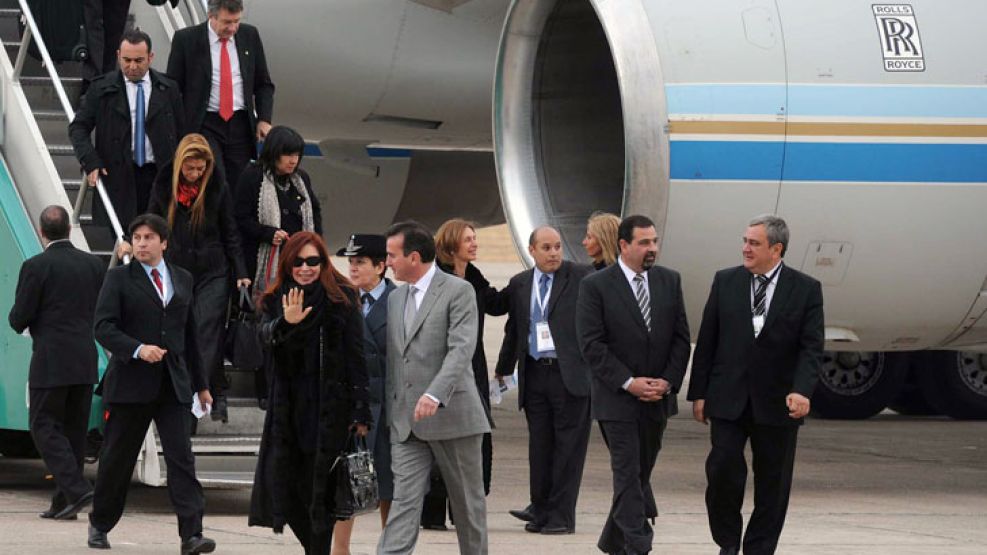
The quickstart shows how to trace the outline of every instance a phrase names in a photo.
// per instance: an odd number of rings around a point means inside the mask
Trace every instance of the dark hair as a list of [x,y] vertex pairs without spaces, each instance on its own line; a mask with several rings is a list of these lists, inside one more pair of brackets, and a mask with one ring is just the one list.
[[429,230],[419,223],[410,219],[409,221],[401,222],[394,224],[386,231],[385,236],[388,238],[399,235],[402,235],[404,239],[403,252],[404,256],[408,256],[413,252],[418,252],[423,263],[429,263],[434,261],[436,252],[434,239]]
[[121,43],[126,42],[130,44],[137,45],[141,43],[146,43],[148,53],[150,53],[152,49],[152,42],[149,35],[138,28],[132,28],[124,31],[121,37]]
[[631,243],[633,239],[633,230],[637,228],[644,228],[655,227],[654,222],[648,217],[641,215],[632,215],[624,218],[621,222],[618,228],[618,240],[623,240],[629,243]]
[[208,11],[209,15],[215,15],[222,9],[232,13],[238,13],[243,11],[243,4],[242,0],[208,0]]
[[39,227],[44,237],[51,241],[59,240],[68,238],[70,231],[70,225],[68,212],[65,208],[59,205],[49,205],[41,213],[39,219]]
[[292,278],[292,269],[295,259],[306,245],[314,245],[323,261],[318,278],[331,302],[350,306],[355,295],[355,288],[346,277],[337,271],[330,260],[328,251],[325,244],[319,235],[310,231],[300,231],[292,235],[282,248],[278,264],[277,276],[275,280],[265,293],[265,299],[279,294],[285,282]]
[[379,264],[384,264],[384,268],[378,275],[382,281],[385,278],[387,270],[386,263],[386,257],[365,257],[370,260],[372,265],[376,267]]
[[137,216],[129,225],[128,232],[131,236],[135,232],[137,228],[144,226],[148,227],[159,236],[162,242],[167,241],[169,237],[169,227],[167,221],[162,217],[156,214],[150,213],[146,213]]
[[299,154],[299,166],[305,149],[305,142],[301,135],[293,129],[286,126],[274,126],[265,138],[258,161],[265,173],[275,174],[276,164],[281,156]]

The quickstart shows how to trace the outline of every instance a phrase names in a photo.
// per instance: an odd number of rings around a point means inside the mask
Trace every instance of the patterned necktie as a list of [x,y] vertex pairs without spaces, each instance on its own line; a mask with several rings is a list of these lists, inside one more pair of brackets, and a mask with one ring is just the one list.
[[159,297],[164,298],[164,294],[163,283],[159,272],[156,268],[152,268],[151,273],[152,279],[158,291]]
[[145,142],[145,96],[143,86],[141,80],[133,83],[136,87],[135,118],[133,151],[135,164],[139,167],[143,167],[146,163]]
[[233,85],[231,63],[229,53],[227,47],[228,43],[228,39],[222,38],[220,41],[220,73],[219,94],[219,115],[224,121],[228,121],[232,118],[234,113],[233,104]]
[[636,293],[636,299],[647,329],[650,333],[651,330],[650,309],[650,296],[646,286],[644,275],[643,273],[637,273],[633,279],[635,283]]
[[418,290],[414,285],[409,285],[409,290],[404,313],[404,322],[406,337],[411,333],[412,324],[413,324],[418,310],[415,299],[416,294]]
[[757,284],[753,301],[753,316],[763,316],[766,311],[766,296],[767,288],[770,282],[769,278],[764,275],[754,275]]
[[368,314],[375,300],[373,296],[368,293],[364,293],[361,297],[363,304],[363,313],[365,317]]
[[551,280],[550,276],[546,274],[542,274],[539,283],[539,295],[532,304],[530,317],[529,342],[529,355],[536,360],[539,358],[539,351],[537,347],[537,324],[545,319],[540,302],[544,303],[548,293],[548,287]]

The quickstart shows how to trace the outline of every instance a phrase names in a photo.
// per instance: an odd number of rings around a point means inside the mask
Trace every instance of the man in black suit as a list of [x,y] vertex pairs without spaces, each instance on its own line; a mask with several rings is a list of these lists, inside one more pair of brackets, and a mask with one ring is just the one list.
[[83,475],[86,437],[92,398],[92,385],[98,381],[97,353],[92,330],[93,313],[106,268],[98,258],[75,248],[69,240],[70,226],[69,215],[63,207],[53,204],[42,211],[39,224],[45,251],[25,261],[21,268],[13,306],[9,315],[9,323],[17,334],[29,329],[34,342],[29,375],[30,428],[37,449],[54,477],[56,490],[49,509],[39,515],[43,518],[75,519],[78,512],[92,501],[92,488]]
[[[124,225],[146,210],[158,165],[171,159],[185,129],[184,110],[179,89],[174,81],[150,68],[153,55],[150,36],[138,30],[127,30],[123,35],[118,52],[119,69],[105,74],[94,80],[85,96],[84,103],[68,128],[74,151],[86,174],[86,182],[94,188],[98,177],[102,178],[119,221]],[[109,227],[109,221],[101,200],[93,199],[94,220]],[[95,129],[95,146],[91,135]]]
[[194,281],[188,271],[163,261],[169,230],[166,221],[157,215],[146,214],[134,219],[129,228],[135,261],[108,271],[98,300],[95,317],[95,337],[112,356],[104,377],[102,397],[109,410],[89,529],[89,547],[109,549],[107,535],[122,516],[128,485],[147,430],[152,420],[156,425],[167,467],[167,488],[178,519],[182,553],[208,553],[214,550],[215,542],[202,536],[204,501],[201,485],[196,478],[190,436],[190,413],[193,391],[203,406],[212,404],[204,369],[191,367],[185,362],[196,358],[188,355],[195,345],[194,328],[190,316]]
[[495,374],[501,380],[512,373],[517,362],[519,389],[519,408],[526,413],[529,436],[529,468],[530,506],[524,511],[512,511],[513,515],[530,520],[525,526],[526,531],[545,534],[569,534],[575,531],[575,512],[590,432],[590,369],[580,353],[575,322],[580,280],[593,271],[591,267],[563,260],[561,236],[557,230],[543,225],[530,233],[528,250],[536,266],[512,277],[507,288],[510,297],[509,316]]
[[655,264],[658,252],[658,236],[653,222],[645,216],[634,215],[624,219],[618,228],[619,262],[582,280],[578,302],[577,327],[583,356],[592,369],[592,417],[598,420],[610,453],[614,489],[613,504],[597,546],[604,552],[631,555],[649,552],[652,548],[653,530],[647,519],[657,517],[657,508],[649,479],[661,447],[662,435],[669,417],[677,413],[676,395],[684,376],[689,357],[690,344],[679,273]]
[[256,28],[242,22],[243,0],[208,0],[209,17],[207,22],[180,30],[174,35],[167,67],[167,74],[177,81],[185,102],[186,117],[190,130],[204,134],[215,147],[225,169],[228,183],[235,199],[240,174],[255,154],[257,141],[264,139],[271,127],[273,109],[274,89],[260,36]]
[[[706,502],[712,537],[721,548],[721,554],[737,554],[742,545],[745,554],[774,554],[784,522],[790,492],[798,428],[810,409],[810,397],[817,381],[824,340],[823,300],[820,282],[783,264],[782,259],[789,243],[789,231],[784,219],[767,214],[751,221],[744,235],[743,266],[717,271],[704,312],[696,345],[688,395],[693,404],[694,418],[703,423],[711,422],[711,450],[706,462],[707,479]],[[743,538],[741,510],[747,474],[744,447],[750,439],[755,475],[755,507]]]

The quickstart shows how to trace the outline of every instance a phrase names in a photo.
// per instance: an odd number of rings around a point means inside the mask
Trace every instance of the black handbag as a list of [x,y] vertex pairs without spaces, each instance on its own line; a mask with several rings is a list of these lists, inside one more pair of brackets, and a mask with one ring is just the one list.
[[346,448],[336,457],[330,470],[330,478],[335,483],[334,504],[331,516],[337,520],[345,520],[363,514],[375,511],[379,505],[378,481],[372,453],[367,447],[365,437],[351,432]]
[[228,323],[226,345],[228,358],[234,367],[242,371],[258,371],[264,367],[264,351],[258,333],[260,325],[260,317],[246,287],[240,287],[239,292],[239,301],[235,315],[232,315]]

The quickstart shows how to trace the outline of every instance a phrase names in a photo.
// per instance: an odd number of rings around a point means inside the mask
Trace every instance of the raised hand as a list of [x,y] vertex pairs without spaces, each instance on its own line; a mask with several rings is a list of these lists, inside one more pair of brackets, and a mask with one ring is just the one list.
[[298,288],[294,288],[289,291],[287,295],[282,295],[282,303],[284,318],[289,324],[297,324],[306,318],[312,310],[312,307],[304,308],[304,291]]

